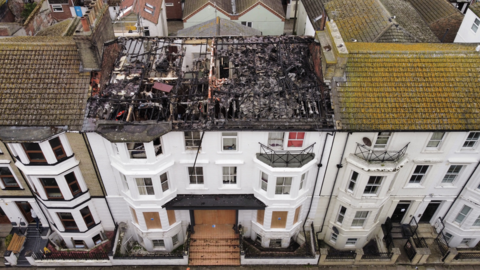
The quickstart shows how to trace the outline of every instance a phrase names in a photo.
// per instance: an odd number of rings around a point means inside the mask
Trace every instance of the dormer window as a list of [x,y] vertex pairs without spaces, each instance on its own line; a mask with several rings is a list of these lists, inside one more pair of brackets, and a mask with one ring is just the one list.
[[63,147],[59,137],[56,137],[56,138],[49,140],[49,142],[56,157],[58,161],[59,161],[67,156],[65,151]]
[[45,163],[46,161],[45,157],[38,143],[22,143],[22,145],[28,158],[31,163]]

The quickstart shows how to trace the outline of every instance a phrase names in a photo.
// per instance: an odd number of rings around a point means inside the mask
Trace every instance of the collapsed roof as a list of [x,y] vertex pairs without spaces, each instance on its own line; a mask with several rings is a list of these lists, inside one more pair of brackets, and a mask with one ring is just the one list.
[[287,129],[298,130],[317,130],[333,128],[332,112],[327,89],[316,76],[312,54],[318,46],[311,37],[281,36],[276,37],[254,36],[256,37],[180,38],[122,38],[112,44],[106,45],[102,71],[97,78],[92,78],[95,82],[89,102],[85,129],[92,129],[100,123],[130,124],[147,123],[170,123],[173,129],[192,130],[240,129],[263,130]]

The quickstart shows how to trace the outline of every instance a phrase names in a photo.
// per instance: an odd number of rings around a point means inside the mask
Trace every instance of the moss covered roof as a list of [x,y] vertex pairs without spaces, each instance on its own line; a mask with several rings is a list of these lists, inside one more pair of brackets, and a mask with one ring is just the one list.
[[469,6],[470,10],[479,17],[480,17],[480,2],[477,2]]
[[480,130],[480,87],[480,53],[475,51],[475,45],[443,44],[399,44],[345,43],[349,52],[345,69],[345,82],[338,82],[333,88],[336,119],[340,121],[342,129],[354,130]]
[[0,39],[0,97],[0,125],[9,126],[68,126],[73,130],[80,130],[83,123],[84,112],[86,104],[90,77],[88,73],[80,73],[80,60],[75,43],[71,37],[46,36],[42,37],[19,37]]
[[69,36],[73,34],[74,28],[76,24],[73,23],[75,22],[74,18],[70,18],[65,20],[48,27],[40,31],[35,35],[38,36]]

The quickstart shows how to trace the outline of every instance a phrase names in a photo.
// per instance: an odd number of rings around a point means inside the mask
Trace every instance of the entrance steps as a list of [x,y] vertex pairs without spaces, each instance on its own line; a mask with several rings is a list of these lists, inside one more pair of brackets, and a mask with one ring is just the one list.
[[195,233],[191,235],[189,261],[189,265],[240,265],[239,235],[234,232],[231,225],[217,225],[214,227],[211,225],[197,225],[194,227]]
[[438,235],[435,230],[434,226],[431,225],[427,223],[428,224],[418,224],[417,233],[420,238],[422,237],[426,239],[433,238],[433,239],[437,237]]

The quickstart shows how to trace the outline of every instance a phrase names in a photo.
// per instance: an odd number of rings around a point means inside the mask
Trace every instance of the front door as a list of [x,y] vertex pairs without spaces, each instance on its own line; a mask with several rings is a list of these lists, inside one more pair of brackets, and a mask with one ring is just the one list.
[[31,215],[31,207],[29,203],[27,202],[16,202],[17,205],[24,216],[26,220],[26,223],[30,223],[34,221],[34,220]]
[[401,223],[409,207],[410,203],[411,202],[400,201],[397,205],[393,214],[392,213],[391,221],[397,223]]
[[429,223],[432,218],[436,212],[441,203],[441,201],[431,201],[428,205],[419,221],[419,222],[428,223]]
[[195,225],[206,224],[232,224],[230,225],[236,224],[236,210],[194,210],[194,213]]
[[0,208],[0,224],[10,224],[11,222],[1,207]]

